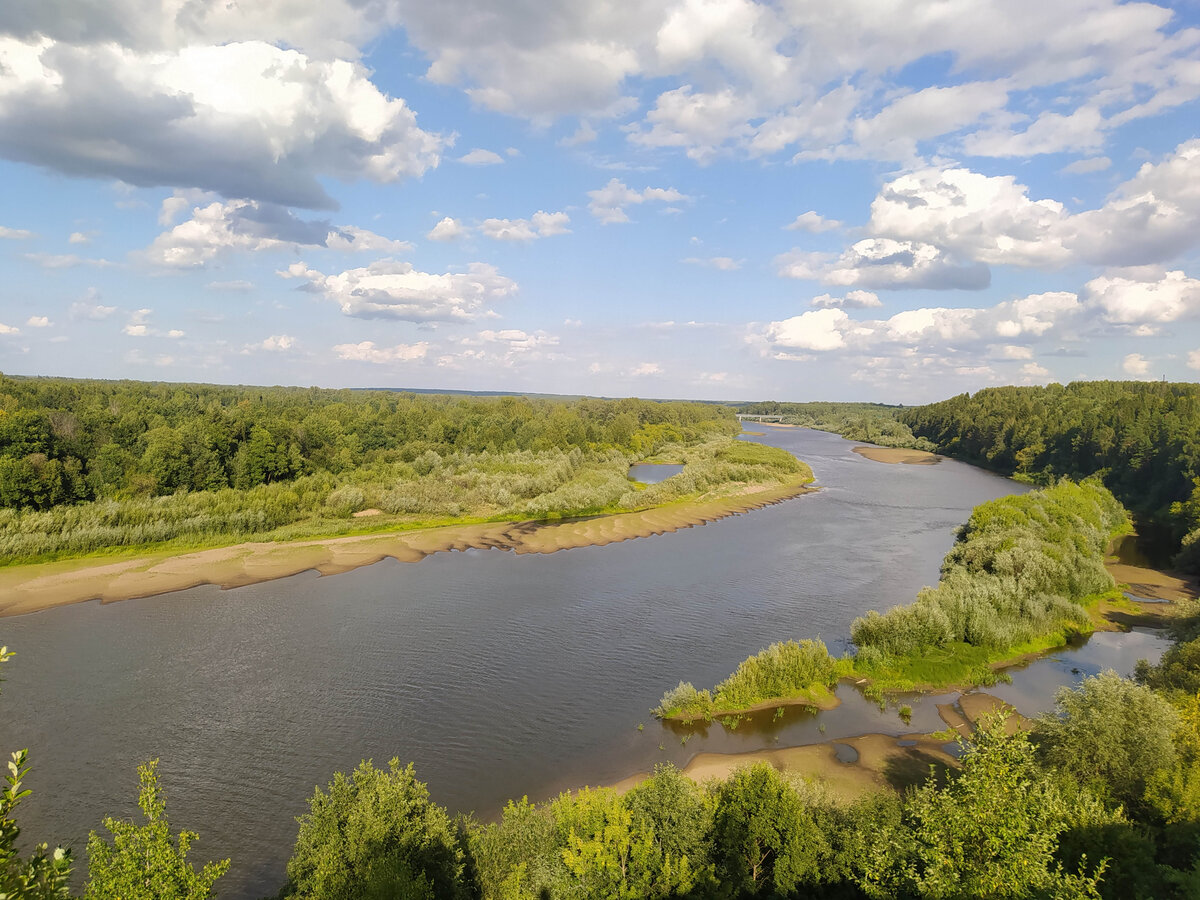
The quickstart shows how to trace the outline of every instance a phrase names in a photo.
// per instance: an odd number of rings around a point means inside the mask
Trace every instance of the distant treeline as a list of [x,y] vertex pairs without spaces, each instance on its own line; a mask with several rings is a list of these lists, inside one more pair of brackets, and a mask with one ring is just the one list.
[[664,442],[694,439],[715,433],[736,433],[736,420],[727,408],[691,403],[656,403],[632,399],[560,401],[507,397],[482,399],[374,392],[23,378],[0,375],[0,507],[45,509],[61,504],[95,499],[163,495],[182,490],[248,489],[320,472],[338,473],[372,462],[413,462],[425,454],[566,450],[614,450],[649,453]]
[[766,401],[736,405],[736,412],[746,415],[781,416],[783,423],[837,433],[850,440],[866,442],[888,447],[898,447],[934,451],[934,445],[926,440],[915,436],[906,424],[898,418],[904,408],[873,403],[806,402],[800,403]]
[[991,388],[925,406],[897,411],[897,417],[917,436],[932,442],[938,452],[1037,482],[1048,483],[1061,476],[1078,479],[1097,474],[1118,499],[1151,527],[1159,527],[1173,547],[1184,546],[1177,563],[1197,572],[1200,567],[1200,384],[1098,381],[1036,387]]

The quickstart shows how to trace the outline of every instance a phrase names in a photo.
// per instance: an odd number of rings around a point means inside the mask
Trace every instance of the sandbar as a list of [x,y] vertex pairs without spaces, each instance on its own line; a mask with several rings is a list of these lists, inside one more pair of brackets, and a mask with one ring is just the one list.
[[594,546],[668,533],[756,510],[817,490],[806,481],[774,486],[749,493],[681,503],[639,511],[557,522],[535,521],[453,525],[427,529],[286,542],[251,542],[190,552],[152,551],[125,557],[85,558],[0,568],[0,616],[17,615],[90,600],[110,602],[173,592],[210,584],[229,589],[315,570],[322,575],[338,574],[388,558],[414,563],[432,554],[451,550],[498,549],[523,553],[550,553],[565,549]]
[[916,449],[857,446],[852,448],[853,452],[874,461],[892,464],[923,465],[935,465],[941,461],[942,457],[936,454]]
[[[944,750],[945,740],[931,736],[915,734],[896,737],[880,734],[865,735],[809,745],[755,751],[737,754],[699,753],[681,771],[699,785],[714,779],[725,780],[737,769],[765,761],[781,772],[794,774],[822,785],[832,798],[848,802],[878,790],[900,790],[912,784],[922,783],[928,776],[930,764],[954,767],[958,762]],[[638,773],[611,786],[620,792],[627,791],[649,777],[647,773]],[[851,746],[859,756],[856,762],[843,762],[837,758],[835,743]]]
[[1177,602],[1196,599],[1200,593],[1200,579],[1175,573],[1117,562],[1106,562],[1106,568],[1118,584],[1127,584],[1131,594],[1147,600],[1165,602]]

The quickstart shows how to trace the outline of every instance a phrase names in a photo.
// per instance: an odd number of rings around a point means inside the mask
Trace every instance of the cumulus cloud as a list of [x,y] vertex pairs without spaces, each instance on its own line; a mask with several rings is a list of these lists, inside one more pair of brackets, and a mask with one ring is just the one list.
[[673,188],[646,188],[641,191],[633,190],[617,178],[613,178],[602,188],[588,192],[590,213],[604,224],[622,223],[630,220],[624,208],[650,201],[668,203],[676,203],[691,200],[688,196]]
[[838,220],[826,219],[812,209],[799,215],[790,223],[784,227],[789,230],[817,233],[833,230],[841,227],[842,223]]
[[631,376],[645,376],[658,375],[663,373],[663,369],[658,363],[650,362],[646,362],[635,366],[628,371]]
[[14,326],[10,326],[0,322],[0,335],[13,335],[19,333],[19,329]]
[[776,346],[792,349],[827,351],[840,349],[846,345],[844,331],[852,326],[850,317],[841,309],[822,309],[803,313],[779,322],[771,323],[766,332],[767,339]]
[[31,316],[26,320],[26,325],[30,327],[40,328],[44,328],[48,327],[52,324],[47,316]]
[[355,344],[341,344],[333,346],[333,350],[340,359],[382,364],[413,361],[425,358],[430,348],[429,343],[424,341],[408,344],[400,344],[389,347],[377,347],[374,341],[365,341]]
[[25,229],[16,229],[4,226],[0,226],[0,239],[15,240],[23,240],[31,238],[34,234],[30,231]]
[[1183,143],[1159,163],[1145,163],[1135,177],[1119,186],[1100,208],[1071,215],[1059,200],[1029,198],[1029,189],[1011,176],[986,176],[964,168],[942,169],[926,168],[902,175],[884,185],[872,204],[867,232],[889,239],[932,245],[960,258],[981,263],[1035,267],[1060,266],[1080,261],[1125,266],[1162,262],[1200,243],[1200,139]]
[[784,277],[817,280],[830,285],[871,289],[911,288],[976,290],[986,288],[990,283],[990,273],[987,267],[979,263],[960,263],[932,244],[881,238],[868,238],[855,243],[839,256],[795,251],[776,258],[779,274]]
[[74,245],[91,243],[91,236],[87,233],[75,231],[71,233],[68,238],[68,243]]
[[1106,323],[1124,326],[1155,325],[1200,316],[1200,280],[1190,278],[1181,271],[1171,271],[1154,280],[1139,280],[1117,276],[1102,276],[1089,281],[1084,288],[1083,295],[1088,306],[1097,311]]
[[458,162],[474,166],[484,166],[500,164],[504,163],[504,158],[492,151],[484,149],[476,148],[457,159]]
[[1110,168],[1112,164],[1111,158],[1105,156],[1099,156],[1077,160],[1063,167],[1060,171],[1067,174],[1086,174],[1104,171]]
[[296,346],[297,342],[295,338],[286,334],[269,336],[259,343],[256,348],[269,352],[284,352],[292,349]]
[[810,302],[811,306],[819,308],[874,308],[881,307],[882,303],[876,294],[870,291],[860,290],[854,290],[846,293],[844,297],[834,297],[829,294],[824,294],[814,297]]
[[24,257],[43,268],[50,269],[61,269],[85,266],[100,268],[112,267],[116,264],[104,258],[87,258],[72,254],[25,253]]
[[410,263],[382,260],[368,265],[329,276],[298,261],[279,273],[284,278],[303,279],[307,289],[337,303],[345,315],[361,318],[387,318],[418,322],[438,322],[469,321],[491,313],[491,304],[515,294],[517,287],[515,282],[499,273],[495,267],[484,263],[471,263],[465,272],[434,274],[417,271]]
[[191,218],[158,235],[144,253],[144,258],[157,265],[178,268],[191,268],[204,266],[232,251],[256,252],[319,247],[345,252],[356,251],[398,253],[411,249],[411,244],[386,238],[367,230],[351,226],[333,226],[328,220],[312,221],[302,220],[291,211],[275,204],[243,199],[225,202],[217,201],[193,209]]
[[1189,351],[1187,358],[1187,366],[1195,370],[1200,370],[1200,349]]
[[1143,376],[1148,373],[1150,365],[1149,361],[1141,354],[1131,353],[1124,357],[1122,364],[1122,370],[1127,374],[1137,377]]
[[570,233],[570,229],[566,227],[570,221],[568,214],[564,212],[549,213],[540,210],[528,219],[505,219],[493,218],[485,219],[479,228],[483,235],[496,240],[526,242],[545,237]]
[[26,38],[0,37],[0,156],[73,175],[114,178],[135,186],[185,186],[288,205],[323,208],[335,206],[318,179],[327,177],[388,182],[419,175],[436,165],[448,140],[419,128],[405,101],[380,93],[361,64],[345,60],[320,60],[261,41],[186,46],[170,50],[137,50],[110,43],[71,44],[32,34]]
[[466,234],[466,230],[459,220],[449,217],[443,217],[426,235],[428,239],[436,241],[447,241],[455,239]]
[[107,319],[117,311],[117,307],[104,305],[97,302],[100,294],[91,288],[85,295],[84,299],[72,303],[68,311],[70,316],[75,319],[86,319],[96,321]]

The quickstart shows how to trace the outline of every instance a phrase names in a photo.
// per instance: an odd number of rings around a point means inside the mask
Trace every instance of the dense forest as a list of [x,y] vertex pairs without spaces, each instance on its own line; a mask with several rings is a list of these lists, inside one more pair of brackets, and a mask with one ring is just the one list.
[[[0,563],[24,562],[122,548],[194,546],[254,538],[276,540],[462,521],[543,519],[641,508],[746,483],[773,483],[795,477],[800,464],[787,452],[733,443],[739,425],[729,408],[710,404],[624,400],[447,397],[403,393],[35,379],[0,376]],[[682,474],[648,489],[627,480],[628,465],[657,455],[688,466]],[[369,521],[353,515],[370,510]]]
[[925,406],[896,411],[896,416],[918,437],[932,442],[938,452],[1037,482],[1048,483],[1059,477],[1083,478],[1095,474],[1138,518],[1140,528],[1155,531],[1171,549],[1183,547],[1176,564],[1200,572],[1200,385],[1147,382],[1100,382],[1034,387],[991,388]]

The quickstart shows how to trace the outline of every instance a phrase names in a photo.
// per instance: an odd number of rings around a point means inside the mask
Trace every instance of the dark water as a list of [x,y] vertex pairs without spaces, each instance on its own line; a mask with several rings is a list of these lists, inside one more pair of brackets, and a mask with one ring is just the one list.
[[681,472],[684,467],[678,464],[640,464],[629,467],[628,478],[646,484],[653,484],[661,482]]
[[[892,466],[861,458],[838,436],[798,429],[769,429],[762,441],[790,449],[812,466],[823,491],[738,517],[664,536],[537,556],[488,551],[439,554],[415,565],[389,562],[324,579],[310,574],[229,591],[206,588],[105,606],[93,603],[0,621],[0,642],[15,650],[0,703],[0,749],[29,746],[35,769],[26,784],[36,792],[21,809],[25,838],[82,845],[104,815],[134,816],[137,763],[158,756],[172,825],[200,831],[193,858],[234,857],[233,869],[221,884],[224,897],[256,897],[278,888],[296,831],[295,821],[315,785],[367,758],[413,760],[437,802],[491,816],[509,797],[543,798],[568,787],[611,782],[665,759],[683,763],[700,749],[720,749],[726,740],[751,750],[751,730],[683,740],[648,714],[664,689],[683,679],[708,687],[726,676],[746,655],[781,637],[821,636],[838,651],[855,615],[911,600],[920,586],[936,582],[940,562],[973,505],[1025,487],[951,460],[935,466]],[[889,716],[865,703],[854,734]],[[913,731],[925,714],[914,708]]]

